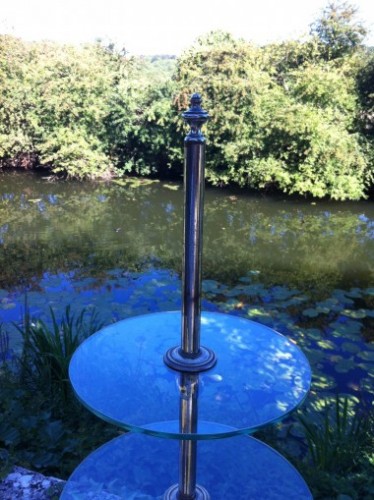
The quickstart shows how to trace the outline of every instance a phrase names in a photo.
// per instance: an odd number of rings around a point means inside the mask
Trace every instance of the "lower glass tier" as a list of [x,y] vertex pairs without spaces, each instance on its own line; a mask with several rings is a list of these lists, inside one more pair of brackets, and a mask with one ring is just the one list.
[[[116,500],[120,499],[133,500],[148,500],[155,499],[162,500],[164,494],[169,487],[178,482],[178,468],[179,442],[174,440],[166,440],[141,434],[129,433],[111,441],[88,456],[76,469],[66,484],[60,500]],[[252,437],[236,436],[230,439],[202,441],[198,443],[197,460],[197,482],[209,492],[212,500],[312,500],[312,496],[304,480],[293,466],[273,449]]]
[[93,413],[106,420],[128,429],[160,436],[179,439],[210,439],[223,436],[214,426],[198,427],[195,433],[180,433],[177,425],[156,427],[150,422],[178,421],[180,417],[181,400],[188,394],[195,398],[198,421],[215,421],[233,428],[231,435],[250,432],[271,422],[277,421],[295,409],[304,399],[310,387],[311,373],[309,363],[299,348],[285,337],[267,327],[249,320],[226,314],[203,312],[201,320],[201,344],[213,350],[217,357],[217,364],[209,370],[193,376],[182,375],[166,366],[162,358],[167,350],[180,342],[181,326],[181,313],[177,311],[138,316],[110,325],[86,340],[75,352],[70,365],[70,379],[78,397]]

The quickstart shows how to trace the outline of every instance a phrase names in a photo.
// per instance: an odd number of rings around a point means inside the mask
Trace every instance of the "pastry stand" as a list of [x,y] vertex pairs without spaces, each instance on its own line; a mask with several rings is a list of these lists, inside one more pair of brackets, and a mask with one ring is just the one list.
[[[193,500],[312,499],[311,493],[297,470],[272,448],[248,435],[254,431],[284,418],[302,403],[310,389],[311,373],[309,363],[296,345],[270,328],[246,319],[219,313],[201,312],[201,263],[205,140],[200,128],[208,118],[197,93],[191,97],[191,108],[182,115],[191,128],[185,140],[185,196],[182,312],[164,312],[130,318],[106,327],[86,340],[75,352],[70,365],[70,379],[79,400],[96,415],[131,432],[120,436],[95,451],[80,464],[66,483],[61,499]],[[181,332],[181,344],[174,347],[177,332]],[[204,346],[200,345],[200,335],[204,341]]]

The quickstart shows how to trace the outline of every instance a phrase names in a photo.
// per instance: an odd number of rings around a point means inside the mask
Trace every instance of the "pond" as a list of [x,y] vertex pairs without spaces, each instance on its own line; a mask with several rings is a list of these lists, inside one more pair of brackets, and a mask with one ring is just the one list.
[[[373,400],[374,361],[374,207],[372,202],[332,202],[250,194],[237,190],[212,189],[206,189],[205,204],[203,272],[204,308],[244,316],[271,326],[298,342],[310,360],[314,373],[313,392],[329,395],[348,392],[367,404]],[[143,313],[180,308],[180,280],[182,245],[183,190],[181,184],[132,179],[109,183],[55,182],[35,173],[3,172],[0,177],[0,322],[9,333],[11,350],[20,349],[20,340],[12,323],[21,322],[26,297],[32,315],[48,320],[50,306],[60,315],[69,303],[75,312],[84,307],[97,310],[106,323]]]

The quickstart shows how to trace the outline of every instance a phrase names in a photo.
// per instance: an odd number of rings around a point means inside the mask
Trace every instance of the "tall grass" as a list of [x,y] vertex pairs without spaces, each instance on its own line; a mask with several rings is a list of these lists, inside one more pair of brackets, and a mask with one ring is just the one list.
[[71,311],[71,307],[67,306],[59,322],[56,317],[55,312],[50,308],[51,323],[47,324],[39,319],[34,321],[30,316],[27,306],[22,325],[17,327],[23,338],[23,348],[20,361],[21,378],[26,386],[43,388],[49,397],[60,400],[65,403],[71,391],[68,374],[69,364],[73,354],[81,342],[103,326],[103,322],[99,320],[96,311],[90,312],[84,309],[76,316]]
[[[85,310],[73,315],[70,307],[65,308],[61,316],[50,308],[50,316],[46,322],[31,318],[26,300],[23,322],[17,327],[23,338],[23,349],[21,353],[6,361],[0,368],[0,477],[6,475],[15,464],[60,477],[67,477],[82,459],[91,451],[118,434],[117,428],[104,422],[82,407],[73,395],[68,378],[68,368],[71,357],[81,342],[103,326],[95,311]],[[4,339],[4,347],[9,346]]]
[[331,405],[325,402],[320,415],[315,412],[311,415],[299,415],[299,421],[302,426],[308,446],[308,453],[310,460],[315,468],[322,471],[346,473],[354,469],[368,446],[373,429],[373,415],[370,411],[368,415],[357,409],[353,411],[348,396],[336,396],[335,402]]

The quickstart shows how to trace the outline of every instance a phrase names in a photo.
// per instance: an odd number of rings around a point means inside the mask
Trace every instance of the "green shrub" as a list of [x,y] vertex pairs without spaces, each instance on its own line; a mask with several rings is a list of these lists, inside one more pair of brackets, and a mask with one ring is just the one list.
[[220,185],[234,182],[242,186],[257,188],[275,187],[284,192],[336,199],[358,199],[364,197],[370,180],[369,171],[370,163],[358,131],[354,129],[358,106],[355,85],[353,62],[327,63],[323,59],[311,60],[309,48],[303,61],[297,66],[291,61],[289,68],[283,60],[282,75],[278,73],[276,62],[269,57],[269,49],[264,50],[236,40],[224,33],[211,33],[184,54],[178,62],[177,78],[180,91],[178,97],[179,109],[186,108],[188,95],[199,89],[204,96],[204,105],[213,117],[206,131],[209,148],[207,160],[207,178],[214,184]]

